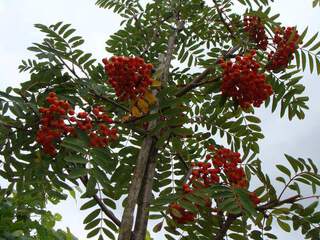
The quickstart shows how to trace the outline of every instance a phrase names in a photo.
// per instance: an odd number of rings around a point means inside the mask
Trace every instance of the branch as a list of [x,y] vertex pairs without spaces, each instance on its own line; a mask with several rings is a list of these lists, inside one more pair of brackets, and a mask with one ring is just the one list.
[[215,77],[217,78],[214,78],[204,81],[199,82],[196,86],[197,87],[207,84],[211,83],[216,82],[221,78],[219,77]]
[[130,112],[130,110],[124,106],[120,104],[115,101],[114,101],[107,97],[103,95],[100,95],[95,92],[92,90],[89,94],[99,98],[106,101],[107,102],[115,106],[116,107],[121,109],[127,112]]
[[[159,149],[153,144],[151,151],[146,171],[144,177],[141,189],[139,194],[138,209],[137,208],[136,222],[134,232],[134,237],[137,239],[145,239],[147,229],[149,212],[149,207],[151,203],[153,182],[156,168],[156,158]],[[170,141],[171,135],[170,135],[167,140],[166,144],[162,147],[163,151],[168,145]],[[159,137],[159,131],[157,135],[158,136],[154,136],[155,143]],[[163,153],[158,153],[161,154]]]
[[180,97],[187,93],[189,91],[193,89],[198,86],[198,83],[205,79],[209,73],[210,74],[213,70],[213,68],[211,67],[208,68],[204,70],[206,71],[203,72],[198,76],[190,83],[180,90],[176,95],[176,97]]
[[[93,197],[95,201],[96,201],[100,208],[105,214],[108,217],[112,220],[114,224],[116,224],[119,228],[121,224],[121,223],[119,219],[108,209],[100,198],[95,194]],[[85,177],[81,177],[80,179],[84,186],[87,186],[87,179]]]
[[[292,204],[300,200],[300,195],[296,195],[294,196],[281,201],[277,200],[272,201],[265,204],[257,207],[256,210],[263,213],[267,210],[277,207],[281,206],[284,204]],[[215,237],[214,240],[223,240],[227,233],[227,232],[232,224],[238,217],[242,216],[242,213],[238,213],[240,214],[232,214],[228,215],[227,219],[224,223],[222,228],[219,231]]]
[[[133,217],[135,208],[141,188],[142,182],[146,169],[149,158],[150,158],[151,150],[154,146],[156,142],[152,136],[148,135],[143,141],[141,147],[131,182],[128,194],[127,203],[123,213],[119,235],[117,240],[130,240],[132,235],[131,231],[133,224]],[[161,71],[161,82],[165,85],[168,79],[170,66],[175,47],[175,43],[177,35],[177,30],[168,38],[167,52],[159,67],[158,71]],[[148,130],[152,130],[157,124],[157,120],[152,120],[149,124]],[[159,107],[158,105],[152,112],[153,113],[158,111]],[[153,94],[156,95],[158,91],[154,89]],[[138,220],[140,217],[144,218],[146,216],[140,216],[136,215]],[[152,181],[151,183],[151,187],[150,191],[152,191]],[[143,230],[143,225],[139,229]],[[148,216],[148,212],[144,212]],[[143,237],[141,240],[145,238]],[[177,25],[180,26],[180,24]],[[155,169],[152,170],[155,171]],[[148,194],[145,195],[148,196]]]
[[116,217],[110,210],[108,210],[100,198],[96,195],[93,196],[94,199],[97,203],[101,209],[105,214],[107,216],[119,227],[120,227],[121,223],[119,219],[117,218]]
[[258,207],[257,208],[258,211],[263,211],[277,207],[278,207],[284,204],[292,204],[298,201],[301,196],[299,195],[295,195],[295,196],[279,201],[280,200],[275,200]]
[[218,233],[215,237],[214,240],[223,240],[228,230],[232,224],[237,218],[239,216],[235,215],[228,215],[227,219],[224,222]]
[[[151,201],[152,193],[153,179],[155,174],[156,166],[156,161],[157,149],[155,145],[156,141],[155,139],[152,147],[148,161],[147,167],[140,192],[141,197],[136,216],[136,222],[134,232],[136,239],[145,239],[148,222],[149,212],[149,208]],[[172,59],[175,49],[175,43],[178,32],[183,28],[184,24],[183,22],[180,22],[178,16],[176,16],[177,20],[177,27],[175,30],[174,34],[170,36],[168,42],[168,46],[166,56],[164,60],[162,72],[161,81],[164,86],[168,81],[169,75],[169,71],[171,64]],[[155,138],[159,137],[159,132],[156,135]]]
[[168,42],[167,52],[164,61],[163,65],[163,70],[161,80],[161,82],[165,84],[166,83],[168,82],[169,72],[169,71],[175,48],[175,44],[177,36],[177,34],[184,26],[184,22],[178,20],[177,27],[172,35],[169,37]]
[[290,179],[281,192],[278,198],[278,200],[280,200],[282,196],[285,192],[286,190],[293,181],[298,177],[303,174],[307,174],[311,172],[302,172],[298,174],[297,174],[291,178]]
[[13,128],[17,129],[26,130],[22,127],[16,126],[6,123],[1,120],[0,121],[0,125],[1,125],[9,129]]
[[224,20],[223,15],[223,13],[219,7],[219,6],[216,0],[213,0],[214,4],[219,16],[221,21],[222,21],[223,24],[231,35],[232,38],[235,39],[236,39],[236,38],[233,31],[230,27],[228,23]]
[[302,197],[296,200],[299,201],[315,198],[318,199],[320,199],[320,195],[314,195],[312,196]]
[[[184,95],[191,90],[199,86],[198,84],[202,81],[213,71],[213,67],[208,67],[208,68],[204,70],[201,74],[194,79],[187,85],[179,90],[176,94],[176,97],[180,97]],[[241,46],[235,46],[228,51],[222,55],[222,58],[225,58],[229,56],[234,54],[240,47]]]

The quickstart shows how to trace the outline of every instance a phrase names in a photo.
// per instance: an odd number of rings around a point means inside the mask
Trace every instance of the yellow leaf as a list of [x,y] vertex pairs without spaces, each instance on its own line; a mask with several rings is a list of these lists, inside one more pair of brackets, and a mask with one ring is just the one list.
[[181,213],[181,212],[174,208],[171,208],[170,211],[173,216],[177,218],[182,218],[183,217]]
[[135,106],[132,106],[131,111],[132,115],[135,117],[141,117],[142,115],[141,111]]
[[152,86],[155,87],[160,87],[161,86],[161,82],[157,80],[154,80],[153,78],[152,82]]
[[155,96],[149,91],[147,91],[146,93],[145,91],[144,97],[145,101],[146,99],[149,104],[150,105],[151,105],[155,104],[157,100]]
[[160,79],[163,72],[163,66],[162,66],[153,74],[153,78],[156,79]]
[[137,105],[142,112],[144,113],[148,113],[149,109],[149,106],[147,102],[140,98],[137,103]]
[[36,156],[34,160],[36,163],[40,163],[42,160],[41,152],[39,151],[37,151],[36,154]]
[[131,105],[134,105],[132,106],[136,105],[136,104],[138,100],[138,98],[134,97],[136,98],[131,99]]

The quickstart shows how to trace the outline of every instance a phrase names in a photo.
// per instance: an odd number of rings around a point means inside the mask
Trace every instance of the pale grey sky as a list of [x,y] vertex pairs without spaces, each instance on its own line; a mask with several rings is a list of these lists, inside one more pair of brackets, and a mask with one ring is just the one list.
[[[50,24],[60,21],[70,23],[77,29],[77,33],[83,36],[86,41],[83,49],[94,54],[99,61],[107,54],[104,49],[106,38],[119,28],[120,18],[111,12],[96,7],[93,0],[57,0],[53,1],[47,0],[0,0],[0,27],[1,31],[0,46],[0,90],[8,86],[15,86],[28,79],[28,74],[19,74],[17,68],[21,60],[32,56],[26,49],[33,42],[41,41],[43,35],[33,28],[34,23]],[[262,128],[266,136],[264,140],[260,142],[261,152],[260,157],[263,161],[266,172],[272,175],[276,174],[274,166],[277,162],[284,161],[283,153],[305,158],[309,157],[319,163],[319,149],[318,136],[320,136],[320,97],[318,93],[320,89],[320,80],[318,76],[306,74],[303,82],[307,87],[306,92],[310,99],[309,105],[311,109],[307,112],[305,121],[280,119],[278,114],[271,114],[270,109],[258,109],[258,114],[262,120]],[[310,34],[320,30],[320,8],[312,9],[310,0],[275,0],[273,11],[281,13],[281,21],[286,25],[297,25],[301,32],[309,24]],[[64,229],[67,225],[81,240],[86,239],[86,233],[83,229],[82,222],[87,213],[79,210],[80,202],[71,199],[56,206],[50,207],[53,211],[63,214],[63,221],[57,226]],[[277,231],[279,239],[295,240],[304,238],[296,233],[287,234]],[[160,235],[152,235],[156,240],[162,239]]]

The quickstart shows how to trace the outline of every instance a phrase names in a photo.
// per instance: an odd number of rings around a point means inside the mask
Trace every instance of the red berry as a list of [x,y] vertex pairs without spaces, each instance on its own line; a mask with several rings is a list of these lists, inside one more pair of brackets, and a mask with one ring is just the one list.
[[52,98],[56,97],[56,93],[54,92],[49,92],[48,96],[51,98]]
[[151,77],[152,64],[146,64],[142,58],[135,57],[131,57],[113,56],[109,60],[105,58],[102,60],[105,66],[105,70],[108,75],[108,80],[109,82],[115,90],[117,96],[123,101],[130,99],[133,100],[142,96],[145,92],[147,87],[151,85],[152,82]]
[[72,109],[71,108],[68,112],[69,115],[74,115],[75,113],[76,112]]
[[272,89],[271,85],[266,83],[266,76],[258,71],[260,66],[253,58],[256,53],[252,52],[246,55],[237,57],[235,62],[229,61],[225,63],[219,64],[223,69],[223,76],[222,83],[220,88],[223,96],[232,97],[235,102],[239,104],[243,108],[247,108],[251,106],[259,107],[272,93]]
[[212,144],[208,146],[208,150],[213,151],[215,150],[215,148],[213,144]]
[[271,51],[268,55],[268,57],[269,61],[266,67],[267,70],[278,72],[283,70],[288,66],[290,62],[293,58],[293,55],[295,51],[299,46],[300,42],[300,37],[297,30],[295,28],[289,27],[287,28],[279,29],[279,28],[275,30],[275,35],[273,41],[276,46],[276,50],[275,52]]
[[268,38],[266,34],[264,25],[262,24],[261,19],[257,16],[245,16],[244,19],[244,29],[249,35],[250,40],[256,43],[259,49],[264,50],[268,49],[267,48],[268,42]]

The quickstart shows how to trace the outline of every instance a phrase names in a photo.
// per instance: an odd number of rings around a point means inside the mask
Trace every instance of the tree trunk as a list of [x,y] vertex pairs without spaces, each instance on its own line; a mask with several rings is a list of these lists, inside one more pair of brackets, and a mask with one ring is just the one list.
[[[150,158],[151,150],[155,148],[156,142],[155,138],[149,134],[143,141],[138,157],[137,164],[132,179],[128,195],[127,203],[123,213],[118,240],[129,240],[134,238],[137,240],[144,240],[143,234],[145,235],[148,220],[150,200],[152,192],[153,177],[155,172],[156,159]],[[169,71],[175,48],[175,43],[178,31],[182,28],[184,24],[178,20],[177,27],[168,39],[167,52],[160,61],[161,62],[158,68],[158,73],[160,73],[160,80],[163,86],[165,86],[169,77]],[[138,213],[136,217],[138,220],[137,230],[141,239],[132,236],[133,216],[140,191],[142,192],[142,206],[138,209]],[[157,123],[157,120],[152,120],[149,124],[148,130],[153,130]],[[148,163],[149,158],[151,161],[151,165],[149,165],[150,171],[148,171],[148,176],[144,176]],[[146,181],[146,188],[142,191],[141,187],[143,178],[145,177]],[[157,106],[151,113],[158,112],[160,106]],[[158,91],[154,90],[152,94],[156,95]]]
[[[134,172],[129,190],[126,206],[123,213],[120,230],[118,240],[131,240],[131,232],[133,224],[133,216],[135,208],[141,187],[142,179],[143,181],[145,171],[149,157],[151,148],[154,143],[152,136],[147,136],[143,141],[138,157],[136,166]],[[154,126],[156,123],[156,121],[152,121],[150,125]]]
[[156,160],[157,150],[155,146],[152,150],[151,148],[150,156],[143,181],[142,187],[140,192],[140,196],[141,198],[138,204],[138,208],[137,212],[135,225],[134,232],[134,236],[136,240],[139,239],[145,239],[148,222],[149,210],[149,208],[152,196],[152,191],[153,181],[155,173],[156,165],[157,164]]

